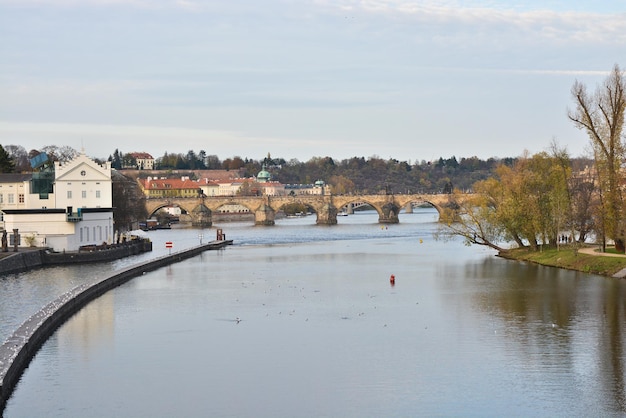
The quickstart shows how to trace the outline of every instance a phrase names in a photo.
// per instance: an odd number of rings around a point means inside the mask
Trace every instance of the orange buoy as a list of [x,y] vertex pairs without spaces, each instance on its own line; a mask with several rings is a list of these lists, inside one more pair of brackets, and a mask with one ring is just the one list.
[[395,284],[395,275],[392,274],[390,277],[390,282],[392,286]]

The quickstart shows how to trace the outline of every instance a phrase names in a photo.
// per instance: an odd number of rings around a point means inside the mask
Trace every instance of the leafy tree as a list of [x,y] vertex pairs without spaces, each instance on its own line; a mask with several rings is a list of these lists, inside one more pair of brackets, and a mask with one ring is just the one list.
[[444,211],[442,218],[449,228],[439,235],[458,235],[464,237],[467,243],[485,245],[501,250],[498,244],[499,240],[512,240],[522,247],[526,241],[530,247],[536,250],[542,244],[557,244],[560,231],[567,226],[567,214],[571,212],[568,200],[567,185],[569,170],[563,170],[561,163],[567,160],[566,154],[561,156],[564,160],[541,153],[519,158],[512,168],[501,164],[496,171],[497,176],[474,184],[476,194],[461,200],[457,190],[453,195],[455,204]]
[[623,199],[620,182],[621,178],[620,167],[625,155],[625,148],[621,138],[624,120],[624,114],[626,107],[626,83],[619,66],[615,65],[611,73],[593,95],[588,93],[585,85],[576,80],[572,88],[572,95],[577,109],[568,111],[568,117],[578,128],[586,131],[591,141],[594,157],[601,201],[601,222],[599,231],[604,247],[606,246],[606,237],[614,240],[618,251],[624,252],[623,209]]
[[497,218],[496,206],[488,194],[477,194],[471,195],[467,198],[461,198],[458,189],[451,197],[451,204],[444,208],[440,218],[442,226],[436,234],[436,238],[441,239],[447,239],[454,236],[459,236],[464,238],[464,242],[467,246],[474,244],[487,246],[498,251],[504,251],[504,249],[497,244],[502,241],[505,235],[505,230]]
[[355,186],[353,182],[348,178],[344,176],[340,175],[334,175],[329,179],[328,183],[331,185],[333,194],[352,194],[355,190]]

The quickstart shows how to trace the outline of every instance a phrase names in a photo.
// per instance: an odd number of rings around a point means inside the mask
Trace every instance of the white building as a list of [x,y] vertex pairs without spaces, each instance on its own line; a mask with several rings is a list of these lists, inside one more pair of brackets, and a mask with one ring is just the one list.
[[[0,203],[0,210],[3,214],[3,225],[12,241],[13,229],[18,229],[21,246],[49,247],[56,251],[77,251],[81,246],[113,243],[113,220],[111,168],[109,161],[101,166],[82,153],[74,159],[66,163],[54,163],[54,171],[45,171],[33,173],[26,178],[19,179],[5,175],[0,175],[0,191],[1,199],[9,200],[9,195],[23,191],[23,202],[17,205]],[[18,196],[18,203],[22,200]]]
[[149,153],[143,152],[134,152],[129,154],[131,156],[135,159],[136,163],[136,168],[140,170],[154,170],[154,164],[155,160]]

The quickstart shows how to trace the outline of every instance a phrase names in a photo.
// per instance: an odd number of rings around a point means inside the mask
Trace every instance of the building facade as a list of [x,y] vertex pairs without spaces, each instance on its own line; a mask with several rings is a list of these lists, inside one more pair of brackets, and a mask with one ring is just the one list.
[[[0,203],[0,210],[3,215],[3,226],[12,241],[17,238],[12,233],[17,229],[19,246],[48,247],[56,251],[77,251],[82,246],[108,244],[112,243],[114,238],[114,226],[112,202],[111,164],[107,162],[101,165],[81,153],[71,161],[64,163],[55,162],[54,168],[47,171],[37,172],[18,178],[12,175],[0,175],[0,194],[7,204]],[[16,197],[18,202],[9,204],[9,200],[15,202]]]
[[135,159],[136,163],[136,168],[139,170],[153,170],[154,168],[155,159],[148,153],[144,152],[134,152],[128,154]]

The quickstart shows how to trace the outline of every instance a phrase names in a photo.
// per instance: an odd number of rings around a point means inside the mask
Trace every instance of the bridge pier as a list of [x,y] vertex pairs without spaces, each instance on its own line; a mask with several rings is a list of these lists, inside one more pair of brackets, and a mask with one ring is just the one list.
[[346,205],[347,207],[347,213],[350,214],[354,214],[354,204],[352,203],[350,203]]
[[321,225],[337,225],[337,215],[338,211],[337,208],[330,203],[325,203],[322,207],[317,213],[316,224]]
[[194,209],[190,215],[191,219],[191,223],[193,227],[197,227],[206,228],[212,226],[212,211],[203,205],[199,205],[196,209]]
[[263,203],[255,212],[255,225],[271,226],[275,225],[275,211],[267,204]]
[[410,214],[414,213],[413,212],[413,204],[412,202],[408,202],[405,206],[405,213]]
[[390,202],[382,206],[382,210],[379,214],[379,223],[390,224],[395,224],[399,223],[398,215],[400,208],[392,202]]

